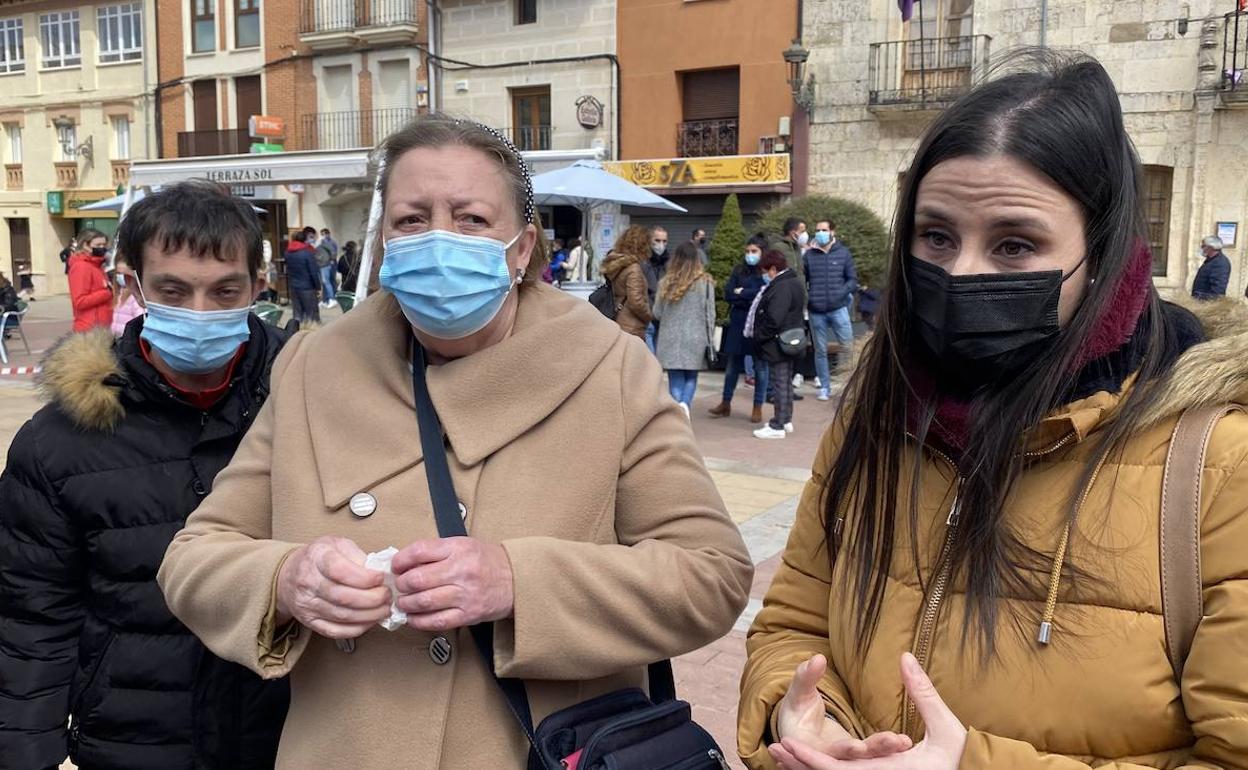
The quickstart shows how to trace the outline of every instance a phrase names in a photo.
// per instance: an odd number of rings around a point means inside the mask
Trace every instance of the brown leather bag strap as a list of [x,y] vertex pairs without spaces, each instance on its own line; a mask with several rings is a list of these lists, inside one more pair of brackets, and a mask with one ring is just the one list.
[[1164,470],[1160,519],[1160,561],[1163,615],[1167,653],[1177,681],[1181,682],[1184,665],[1203,613],[1203,603],[1200,558],[1200,523],[1203,470],[1210,436],[1222,417],[1233,411],[1244,411],[1236,404],[1217,404],[1191,409],[1182,414],[1172,435]]

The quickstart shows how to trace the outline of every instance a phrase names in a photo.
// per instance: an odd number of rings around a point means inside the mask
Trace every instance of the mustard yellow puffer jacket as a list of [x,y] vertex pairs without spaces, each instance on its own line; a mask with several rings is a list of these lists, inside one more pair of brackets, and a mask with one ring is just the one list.
[[[999,655],[985,667],[973,646],[962,645],[964,594],[956,583],[942,591],[937,567],[955,494],[956,472],[950,462],[927,448],[911,447],[910,461],[921,462],[919,569],[927,580],[920,586],[905,525],[900,529],[879,630],[865,655],[855,645],[856,602],[841,599],[848,558],[831,573],[824,538],[821,492],[841,440],[835,425],[824,438],[779,570],[750,633],[738,723],[738,751],[751,768],[775,767],[767,752],[774,712],[798,664],[817,652],[827,655],[831,665],[820,687],[829,715],[860,738],[885,729],[922,737],[923,725],[906,701],[898,665],[903,651],[915,651],[948,705],[970,730],[961,770],[1051,770],[1169,768],[1248,770],[1248,443],[1248,414],[1224,417],[1212,435],[1203,473],[1204,493],[1200,524],[1204,613],[1179,684],[1167,658],[1161,606],[1159,520],[1163,466],[1177,416],[1188,408],[1209,403],[1248,403],[1248,305],[1228,299],[1199,310],[1210,340],[1186,351],[1168,376],[1162,401],[1117,457],[1102,468],[1079,515],[1067,559],[1092,577],[1076,586],[1060,584],[1050,645],[1039,644],[1035,624],[1016,632],[1006,620],[997,635]],[[1033,548],[1056,555],[1072,491],[1087,467],[1095,434],[1123,395],[1099,393],[1051,414],[1028,446],[1040,456],[1018,482],[1006,507],[1011,526]],[[1002,600],[1026,605],[1022,618],[1042,615],[1044,586],[1035,595]]]

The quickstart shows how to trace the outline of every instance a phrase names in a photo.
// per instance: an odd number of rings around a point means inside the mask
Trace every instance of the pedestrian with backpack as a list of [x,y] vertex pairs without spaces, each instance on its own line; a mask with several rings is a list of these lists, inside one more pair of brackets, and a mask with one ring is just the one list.
[[[647,288],[647,279],[643,265],[649,254],[649,233],[645,227],[634,225],[625,230],[602,263],[601,272],[610,287],[610,300],[616,311],[612,317],[625,332],[645,339],[646,330],[653,319]],[[608,309],[600,305],[600,311]]]
[[818,453],[776,576],[749,634],[738,721],[738,751],[751,770],[880,770],[1248,768],[1248,414],[1248,307],[1219,299],[1187,309],[1162,300],[1154,286],[1140,162],[1127,132],[1115,83],[1102,65],[1087,56],[1044,53],[1016,57],[938,116],[924,134],[903,184],[878,321]]

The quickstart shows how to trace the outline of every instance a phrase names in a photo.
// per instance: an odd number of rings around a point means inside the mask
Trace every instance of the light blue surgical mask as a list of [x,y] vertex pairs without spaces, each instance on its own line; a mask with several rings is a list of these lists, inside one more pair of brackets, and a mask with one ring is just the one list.
[[832,234],[827,231],[816,231],[815,238],[817,244],[821,246],[826,246],[830,244],[832,240]]
[[752,266],[758,265],[761,260],[761,254],[750,252],[746,252],[744,258],[747,265]]
[[762,278],[765,284],[769,284],[773,281],[773,277],[768,273],[763,273]]
[[396,297],[405,316],[415,329],[431,337],[444,340],[464,339],[482,330],[497,316],[518,278],[512,275],[506,260],[506,252],[523,234],[523,230],[507,243],[485,237],[463,235],[443,230],[431,230],[423,233],[395,238],[386,242],[379,277],[381,286]]
[[250,336],[249,321],[250,307],[213,311],[200,311],[146,302],[146,313],[141,336],[173,371],[186,374],[203,374],[215,371],[226,365]]

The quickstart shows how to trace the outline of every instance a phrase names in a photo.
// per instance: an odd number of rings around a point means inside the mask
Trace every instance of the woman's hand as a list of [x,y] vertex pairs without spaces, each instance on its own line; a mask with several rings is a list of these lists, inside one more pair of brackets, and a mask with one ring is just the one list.
[[777,707],[777,728],[781,742],[770,745],[769,751],[774,759],[786,770],[806,770],[807,766],[795,758],[787,745],[791,743],[805,747],[816,754],[845,759],[863,759],[887,756],[911,748],[911,743],[908,737],[886,732],[873,735],[864,740],[857,739],[826,714],[825,704],[816,687],[828,668],[825,656],[816,655],[797,667],[792,682],[785,696]]
[[438,632],[511,617],[514,609],[513,575],[509,558],[503,546],[468,537],[449,538],[417,541],[399,551],[391,561],[398,593],[398,608],[408,613],[408,625],[418,630]]
[[389,615],[390,595],[381,572],[363,567],[367,555],[350,539],[326,536],[296,550],[283,563],[277,578],[277,617],[279,626],[293,619],[320,635],[335,639],[348,639],[360,636]]
[[967,739],[967,730],[942,700],[934,686],[913,655],[905,652],[901,661],[901,672],[904,685],[926,725],[925,739],[910,749],[873,759],[843,757],[834,752],[824,752],[802,740],[785,736],[777,752],[773,746],[772,755],[784,770],[957,770]]

